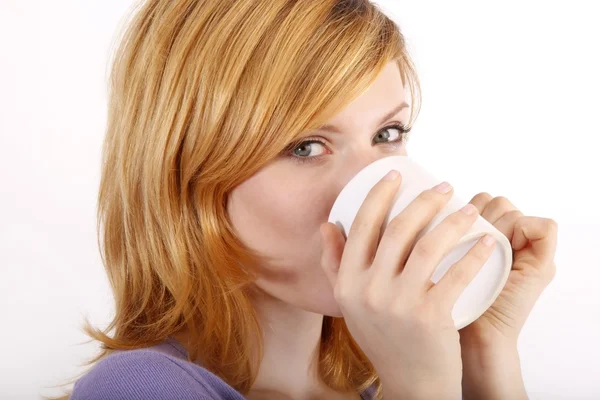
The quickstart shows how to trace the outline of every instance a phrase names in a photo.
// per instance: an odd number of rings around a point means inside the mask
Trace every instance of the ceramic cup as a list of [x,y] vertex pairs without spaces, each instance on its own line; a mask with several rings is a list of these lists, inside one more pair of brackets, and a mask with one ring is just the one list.
[[[452,249],[448,252],[435,269],[430,279],[433,283],[437,283],[453,264],[460,260],[477,241],[481,237],[489,233],[496,239],[496,245],[492,254],[458,298],[452,310],[452,315],[456,328],[460,329],[479,318],[493,303],[500,293],[506,282],[512,265],[512,249],[508,238],[482,217],[478,216],[476,221]],[[443,181],[433,176],[408,156],[392,156],[377,160],[366,167],[350,180],[337,197],[329,216],[329,221],[340,227],[346,238],[357,213],[371,188],[394,168],[400,172],[402,181],[383,224],[383,228],[423,191],[430,189]],[[450,214],[457,211],[469,202],[456,196],[456,187],[452,197],[445,206],[416,237],[415,242],[430,231]]]

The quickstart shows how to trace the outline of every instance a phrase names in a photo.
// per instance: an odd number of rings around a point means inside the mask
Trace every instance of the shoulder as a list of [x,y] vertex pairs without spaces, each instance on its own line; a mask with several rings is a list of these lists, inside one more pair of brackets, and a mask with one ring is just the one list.
[[71,399],[75,400],[84,399],[88,400],[103,399],[145,399],[149,400],[170,398],[185,399],[221,399],[234,400],[243,399],[240,394],[218,377],[207,370],[168,350],[164,348],[149,348],[116,352],[102,359],[88,372],[75,383]]

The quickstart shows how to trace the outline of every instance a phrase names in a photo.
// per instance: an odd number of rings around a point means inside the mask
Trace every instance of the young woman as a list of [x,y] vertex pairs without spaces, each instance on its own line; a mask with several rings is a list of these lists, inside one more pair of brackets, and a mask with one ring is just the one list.
[[[92,367],[76,383],[71,399],[461,399],[526,399],[517,350],[517,337],[537,298],[553,276],[557,226],[552,219],[524,216],[505,198],[479,193],[464,211],[456,212],[416,243],[414,239],[453,195],[451,186],[427,189],[379,235],[383,218],[403,178],[392,172],[370,191],[347,238],[327,218],[336,196],[356,172],[379,158],[407,153],[406,137],[419,110],[419,82],[398,26],[368,0],[146,0],[136,10],[114,59],[99,201],[103,259],[115,298],[116,316],[104,331],[85,325],[86,332],[103,346]],[[428,279],[445,252],[465,233],[480,213],[513,241],[514,265],[508,283],[494,305],[476,321],[459,332],[454,327],[450,312],[455,301],[494,248],[480,242],[435,285]]]

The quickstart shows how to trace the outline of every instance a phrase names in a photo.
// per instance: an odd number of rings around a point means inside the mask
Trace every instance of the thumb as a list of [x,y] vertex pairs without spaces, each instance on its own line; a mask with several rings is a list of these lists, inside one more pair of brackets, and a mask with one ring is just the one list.
[[328,222],[320,225],[320,230],[322,242],[322,249],[321,264],[332,286],[335,287],[337,280],[337,276],[341,261],[346,239],[340,229],[333,223]]

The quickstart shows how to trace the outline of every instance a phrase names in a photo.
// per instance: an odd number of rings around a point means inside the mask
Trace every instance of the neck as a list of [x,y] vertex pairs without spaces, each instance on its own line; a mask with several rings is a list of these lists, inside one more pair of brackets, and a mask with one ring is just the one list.
[[[357,399],[361,397],[356,393],[339,393],[329,387],[319,378],[318,369],[319,349],[323,319],[323,315],[309,312],[293,307],[258,290],[251,296],[263,333],[263,355],[257,376],[251,389],[246,395],[247,400],[296,399],[321,399],[326,398],[331,400],[352,398]],[[186,343],[187,335],[183,330],[172,335],[181,343]]]
[[266,392],[281,395],[285,394],[295,398],[309,398],[321,390],[326,385],[319,379],[318,368],[318,361],[323,315],[312,313],[292,306],[270,296],[261,291],[257,291],[253,297],[253,302],[264,334],[263,339],[263,356],[257,377],[248,398],[264,398]]

